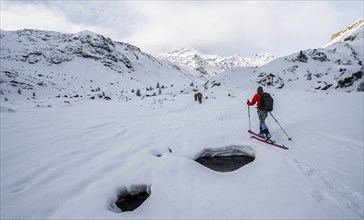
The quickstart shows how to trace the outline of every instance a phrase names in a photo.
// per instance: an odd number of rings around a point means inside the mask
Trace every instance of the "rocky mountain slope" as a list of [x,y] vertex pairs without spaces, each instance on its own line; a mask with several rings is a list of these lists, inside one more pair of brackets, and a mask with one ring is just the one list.
[[320,90],[330,90],[357,91],[355,90],[364,91],[363,72],[363,56],[364,48],[363,44],[364,40],[363,34],[364,22],[361,20],[338,34],[335,34],[336,37],[327,45],[322,48],[310,49],[303,50],[287,56],[278,58],[265,65],[259,67],[241,68],[225,72],[215,77],[212,81],[212,85],[221,84],[232,88],[249,86],[249,84],[262,85],[262,86],[280,89],[297,89],[313,91]]
[[1,82],[1,100],[33,99],[37,97],[48,98],[62,97],[115,98],[128,100],[135,97],[135,93],[139,88],[141,96],[162,93],[157,87],[157,83],[163,89],[168,89],[174,92],[182,90],[193,82],[201,80],[188,69],[176,65],[169,62],[160,60],[143,52],[138,48],[127,43],[117,42],[98,34],[86,31],[74,34],[67,34],[49,31],[31,30],[20,30],[18,31],[1,31]]
[[181,66],[185,66],[197,71],[203,75],[208,75],[206,76],[212,77],[224,71],[240,67],[260,66],[265,64],[273,60],[274,56],[267,53],[261,54],[257,54],[252,57],[248,57],[244,58],[238,55],[227,57],[223,57],[216,55],[208,55],[204,54],[199,51],[192,48],[184,48],[159,55],[159,58],[170,61]]
[[363,31],[357,31],[364,23],[364,19],[361,19],[350,26],[332,35],[332,36],[328,45],[325,46],[338,42],[348,41],[352,41],[356,39],[356,38],[361,39],[363,39]]
[[1,31],[1,52],[0,89],[1,101],[52,99],[57,98],[67,102],[77,99],[113,99],[127,101],[136,98],[141,98],[155,96],[161,94],[169,94],[173,96],[179,93],[187,93],[207,86],[223,88],[227,91],[235,90],[240,88],[261,85],[268,87],[280,89],[296,89],[314,91],[319,90],[364,91],[363,75],[364,39],[363,28],[364,24],[363,19],[334,35],[331,42],[322,48],[303,50],[285,57],[275,58],[268,54],[257,55],[251,58],[243,58],[239,56],[235,56],[224,58],[219,56],[205,55],[191,48],[186,48],[162,55],[160,59],[145,53],[135,46],[125,43],[117,42],[98,34],[87,31],[74,34],[67,34],[49,31],[32,30],[6,31]]

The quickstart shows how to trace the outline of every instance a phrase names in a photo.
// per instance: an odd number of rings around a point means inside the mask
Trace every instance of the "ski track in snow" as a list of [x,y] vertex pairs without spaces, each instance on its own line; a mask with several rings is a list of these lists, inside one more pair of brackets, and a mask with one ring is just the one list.
[[323,190],[312,189],[312,195],[317,202],[324,203],[328,200],[332,199],[330,195],[332,193],[327,193],[327,189],[336,193],[340,195],[345,202],[346,206],[352,210],[360,216],[360,218],[363,218],[364,207],[363,204],[363,196],[347,184],[342,182],[338,180],[327,171],[323,171],[312,163],[305,162],[296,158],[290,161],[297,169],[301,173],[308,178],[313,181],[319,180],[323,184],[327,187],[321,189]]

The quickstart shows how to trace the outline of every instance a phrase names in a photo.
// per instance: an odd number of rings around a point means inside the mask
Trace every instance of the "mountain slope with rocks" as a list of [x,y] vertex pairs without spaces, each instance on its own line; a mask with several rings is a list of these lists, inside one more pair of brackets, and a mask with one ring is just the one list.
[[265,65],[259,67],[241,68],[227,71],[215,77],[212,81],[212,86],[216,83],[226,85],[231,88],[249,86],[251,83],[269,88],[284,89],[297,89],[309,91],[326,90],[340,90],[348,92],[355,91],[364,91],[363,72],[363,52],[364,48],[363,43],[363,33],[364,23],[362,19],[361,22],[356,22],[360,25],[351,26],[350,32],[345,32],[342,38],[335,38],[335,43],[334,41],[322,48],[303,50],[287,56],[278,58]]
[[159,92],[156,86],[158,82],[163,89],[169,88],[169,92],[176,92],[188,88],[191,82],[200,81],[189,69],[181,67],[169,62],[160,60],[143,52],[138,48],[127,43],[117,42],[98,34],[88,31],[84,31],[74,34],[67,34],[55,32],[25,29],[18,31],[1,31],[1,86],[2,100],[31,99],[37,97],[48,98],[73,97],[130,99],[135,96],[134,92],[138,89],[142,90],[143,95],[152,95]]
[[329,43],[325,46],[338,42],[350,41],[354,41],[356,39],[363,39],[363,31],[358,31],[360,28],[364,23],[364,19],[361,19],[350,26],[332,35],[332,36]]

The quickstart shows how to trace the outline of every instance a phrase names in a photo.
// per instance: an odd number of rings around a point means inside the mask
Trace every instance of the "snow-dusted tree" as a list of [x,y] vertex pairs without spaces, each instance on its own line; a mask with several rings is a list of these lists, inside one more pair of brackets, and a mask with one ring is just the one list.
[[158,81],[156,88],[160,88],[160,85]]
[[159,90],[158,94],[161,95],[162,92],[160,87]]
[[137,89],[136,94],[139,98],[141,96],[141,92],[140,89]]
[[135,91],[133,88],[131,92],[134,93]]
[[36,95],[34,91],[32,95],[33,95],[34,98]]
[[5,94],[3,92],[0,88],[0,94],[3,95]]
[[192,88],[194,85],[194,83],[192,81],[190,85]]
[[8,98],[6,96],[4,100],[7,101],[8,101]]
[[20,88],[18,88],[18,92],[17,90],[18,94],[22,94],[22,92]]

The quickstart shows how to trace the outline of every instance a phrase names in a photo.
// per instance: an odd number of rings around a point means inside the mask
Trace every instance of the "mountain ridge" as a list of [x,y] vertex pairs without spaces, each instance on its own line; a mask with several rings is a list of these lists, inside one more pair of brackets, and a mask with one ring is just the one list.
[[267,53],[257,54],[252,57],[244,57],[244,58],[239,55],[235,55],[226,57],[222,57],[218,55],[210,55],[204,54],[199,51],[195,49],[190,47],[180,49],[165,53],[159,54],[158,57],[176,64],[188,67],[199,72],[203,75],[208,75],[210,78],[224,71],[235,68],[240,67],[260,66],[265,64],[271,61],[275,58],[273,55]]
[[[363,31],[356,33],[354,33],[359,31],[356,31],[361,29],[364,24],[364,19],[361,19],[356,22],[340,31],[332,35],[330,40],[329,43],[324,46],[325,47],[326,47],[333,43],[338,42],[351,41],[355,39],[356,37],[360,37],[363,38]],[[358,35],[360,36],[357,36]]]
[[[361,23],[353,28],[339,39],[322,48],[303,50],[283,57],[275,58],[269,54],[256,55],[249,60],[236,55],[228,57],[223,57],[216,55],[206,55],[192,48],[172,51],[168,59],[157,58],[143,52],[137,47],[127,43],[114,41],[99,34],[88,31],[82,31],[74,34],[28,29],[13,31],[1,31],[1,59],[0,83],[1,102],[9,100],[33,100],[39,98],[82,97],[91,99],[108,97],[119,100],[129,100],[137,97],[135,91],[139,90],[140,98],[151,96],[161,93],[175,95],[179,93],[187,93],[204,88],[208,85],[212,87],[219,85],[228,85],[232,88],[238,88],[243,84],[247,83],[280,89],[285,88],[300,89],[308,91],[327,90],[337,89],[345,91],[364,90],[363,70],[363,29],[364,25]],[[261,62],[262,65],[251,65],[255,62]],[[227,83],[231,78],[235,78],[233,83]],[[157,83],[163,88],[156,88]]]
[[[145,91],[159,83],[165,87],[173,85],[175,90],[182,90],[192,82],[202,81],[189,70],[169,62],[158,59],[142,51],[137,47],[127,43],[114,41],[101,35],[88,31],[83,31],[73,34],[67,34],[58,32],[29,29],[14,31],[1,31],[1,72],[1,92],[7,95],[7,99],[18,99],[18,92],[31,99],[35,96],[51,97],[71,97],[75,96],[98,97],[102,94],[109,97],[128,99],[135,95],[131,93],[139,88],[146,95],[153,95],[155,92]],[[95,90],[101,87],[105,91],[95,94]],[[6,99],[3,95],[1,100]]]
[[302,50],[287,56],[277,58],[271,62],[259,67],[251,68],[241,68],[225,72],[217,76],[212,80],[213,84],[220,84],[227,87],[240,88],[243,83],[246,88],[248,82],[268,88],[283,89],[300,89],[315,92],[321,90],[325,91],[340,90],[347,92],[358,91],[364,91],[364,82],[363,78],[364,72],[363,60],[364,58],[363,33],[364,25],[361,24],[352,29],[342,37],[322,48]]

